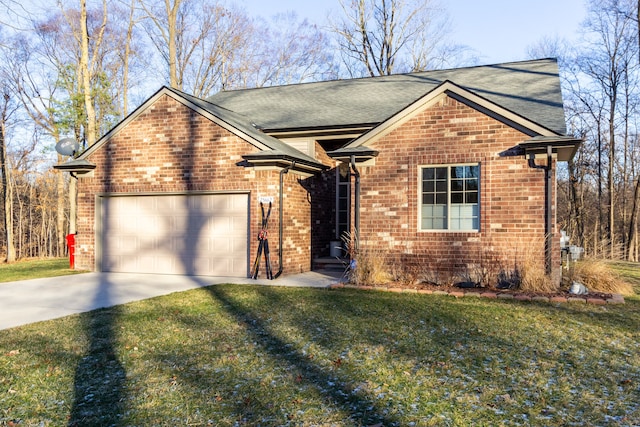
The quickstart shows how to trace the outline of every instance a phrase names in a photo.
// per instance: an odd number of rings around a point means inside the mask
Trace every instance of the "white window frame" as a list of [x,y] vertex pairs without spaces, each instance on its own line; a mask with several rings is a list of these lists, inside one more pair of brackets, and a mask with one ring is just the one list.
[[[481,215],[481,163],[448,163],[446,164],[431,164],[419,165],[417,169],[418,189],[417,200],[418,204],[417,215],[417,227],[419,232],[425,232],[430,233],[435,232],[458,233],[480,233]],[[454,167],[462,167],[465,166],[473,166],[478,168],[477,211],[477,227],[468,229],[451,229],[451,223],[452,216],[450,212],[452,204],[451,199],[451,169]],[[447,211],[446,218],[446,227],[441,229],[435,228],[423,228],[422,224],[423,210],[423,170],[429,168],[447,168],[447,202],[446,207]]]

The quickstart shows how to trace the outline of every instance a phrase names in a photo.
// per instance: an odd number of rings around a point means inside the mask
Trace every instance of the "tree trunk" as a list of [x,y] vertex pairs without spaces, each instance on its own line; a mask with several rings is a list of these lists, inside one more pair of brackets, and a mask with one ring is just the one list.
[[4,222],[5,230],[6,252],[6,262],[10,263],[16,261],[16,255],[14,243],[13,222],[13,195],[11,187],[10,170],[7,159],[5,133],[5,122],[6,118],[3,110],[3,112],[0,123],[0,169],[2,189],[1,195],[4,208]]
[[578,192],[577,187],[578,183],[578,179],[575,175],[575,166],[573,161],[568,161],[569,181],[570,214],[575,225],[575,235],[577,246],[584,246],[584,219],[582,213],[582,205],[581,200],[578,196]]
[[[56,186],[57,190],[56,199],[56,221],[57,225],[56,236],[56,248],[57,256],[60,257],[64,255],[65,235],[65,173],[58,171],[56,174]],[[64,160],[62,156],[58,154],[58,163],[61,164]]]
[[129,74],[129,63],[131,55],[131,50],[132,36],[135,25],[135,19],[134,17],[136,0],[131,0],[129,19],[128,23],[123,62],[123,117],[128,116],[128,96]]
[[77,234],[77,177],[71,176],[69,180],[69,234]]
[[169,59],[170,87],[182,90],[182,81],[178,78],[177,67],[178,58],[177,57],[177,39],[178,35],[177,22],[177,16],[181,0],[175,0],[173,5],[170,4],[170,0],[165,0],[165,5],[167,13],[168,23],[168,39]]
[[91,90],[91,71],[89,65],[89,38],[87,24],[87,17],[86,0],[81,0],[81,51],[80,66],[82,81],[84,100],[84,104],[86,112],[87,127],[86,132],[87,143],[91,145],[96,141],[96,117]]
[[12,187],[17,189],[18,198],[17,196],[18,212],[17,216],[18,220],[17,227],[17,248],[16,255],[19,260],[24,257],[23,247],[24,231],[24,200],[18,195],[24,193],[18,189],[17,185],[14,181]]
[[615,116],[616,98],[615,91],[610,103],[609,134],[609,153],[608,176],[609,209],[609,221],[610,259],[614,259],[615,253],[615,211],[614,213],[615,205],[614,196],[615,192],[614,185],[614,172],[615,150]]
[[28,252],[29,257],[33,257],[33,243],[34,223],[33,214],[34,210],[33,201],[33,186],[30,182],[29,187],[29,194],[28,198],[29,202],[28,213],[29,217],[28,226],[29,231],[27,240]]
[[635,244],[636,238],[636,232],[637,212],[640,195],[640,176],[636,182],[634,193],[632,209],[630,219],[629,227],[627,252],[629,261],[633,261],[632,253],[632,249]]

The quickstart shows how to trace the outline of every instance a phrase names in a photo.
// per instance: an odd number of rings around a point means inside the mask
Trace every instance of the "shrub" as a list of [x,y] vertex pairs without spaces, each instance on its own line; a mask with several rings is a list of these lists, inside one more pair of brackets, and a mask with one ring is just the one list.
[[360,248],[356,258],[356,263],[351,275],[351,282],[357,285],[379,285],[387,283],[392,279],[391,275],[388,271],[388,267],[385,261],[385,255],[383,251],[370,248]]
[[386,263],[386,251],[372,247],[361,247],[357,241],[357,236],[346,232],[342,239],[351,260],[352,260],[349,281],[356,285],[378,285],[390,282],[391,276],[388,271],[388,267]]
[[392,257],[386,256],[386,264],[388,268],[389,274],[392,281],[406,285],[410,285],[416,283],[421,275],[421,269],[413,256],[405,254],[401,255],[391,256]]
[[558,286],[553,281],[550,276],[546,274],[544,266],[542,266],[534,261],[530,258],[525,258],[519,264],[520,282],[518,289],[525,292],[533,292],[550,293],[558,291]]
[[611,267],[607,262],[599,259],[586,258],[574,264],[571,276],[573,281],[577,281],[585,285],[589,291],[609,293],[614,293],[624,295],[630,295],[634,294],[633,287],[630,283],[624,281]]

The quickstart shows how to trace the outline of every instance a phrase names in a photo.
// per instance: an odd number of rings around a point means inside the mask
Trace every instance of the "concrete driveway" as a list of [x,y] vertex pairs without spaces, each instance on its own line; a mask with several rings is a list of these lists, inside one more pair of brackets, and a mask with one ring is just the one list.
[[0,330],[102,308],[212,285],[224,283],[306,287],[326,287],[338,281],[339,272],[310,272],[296,275],[281,277],[275,280],[222,277],[116,273],[89,273],[67,276],[20,281],[0,284]]

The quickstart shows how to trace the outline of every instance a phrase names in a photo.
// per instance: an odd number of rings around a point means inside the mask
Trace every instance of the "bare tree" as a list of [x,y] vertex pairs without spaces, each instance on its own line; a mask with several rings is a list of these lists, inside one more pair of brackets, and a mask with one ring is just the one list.
[[[348,73],[353,76],[366,75],[375,76],[410,71],[418,71],[426,69],[442,60],[442,55],[439,49],[444,43],[450,27],[445,10],[433,0],[339,0],[343,13],[343,18],[331,23],[332,30],[336,37],[339,49]],[[461,51],[458,46],[451,55]]]
[[[638,249],[638,211],[640,208],[640,174],[639,172],[637,178],[635,181],[632,202],[632,206],[627,235],[628,235],[626,251],[627,253],[627,260],[637,262],[639,258]],[[634,14],[636,29],[636,39],[635,41],[637,53],[637,59],[640,63],[640,0],[635,3],[635,14]],[[626,152],[625,154],[625,161],[626,159]],[[636,134],[636,140],[638,137]]]
[[[129,94],[130,88],[136,84],[134,75],[142,74],[146,67],[142,66],[145,50],[142,43],[137,40],[141,38],[138,34],[140,25],[144,18],[136,11],[137,0],[129,0],[129,2],[121,11],[112,3],[111,15],[112,17],[111,22],[120,25],[121,31],[118,32],[124,35],[123,40],[117,43],[123,45],[125,49],[117,51],[121,66],[122,77],[119,89],[121,96],[122,116],[126,116],[128,113],[130,98]],[[115,69],[108,73],[112,75],[117,74],[118,70]]]
[[89,146],[95,142],[97,137],[96,126],[96,115],[94,105],[92,90],[92,80],[96,71],[96,67],[98,55],[107,23],[107,5],[106,0],[102,0],[103,10],[103,14],[102,21],[94,38],[93,51],[90,57],[89,46],[89,40],[90,36],[87,24],[87,11],[86,0],[80,0],[80,31],[76,36],[80,41],[80,50],[81,52],[79,66],[80,81],[82,82],[84,105],[86,116],[86,138]]
[[249,38],[251,24],[247,16],[238,7],[229,7],[219,2],[210,2],[202,0],[138,0],[145,18],[144,28],[167,68],[170,86],[180,90],[185,90],[197,96],[205,97],[215,89],[226,86],[237,77],[236,65],[238,54],[253,42]]
[[628,4],[623,0],[609,0],[602,2],[591,1],[590,6],[590,15],[586,22],[586,26],[593,38],[590,40],[589,51],[579,59],[579,65],[583,73],[592,80],[596,88],[601,91],[605,101],[604,107],[606,112],[605,125],[606,133],[603,135],[608,145],[607,174],[608,214],[608,236],[610,244],[610,257],[614,256],[616,237],[615,197],[616,193],[614,172],[617,153],[617,136],[618,128],[621,124],[620,116],[624,107],[623,86],[628,80],[626,76],[635,60],[634,56],[637,52],[635,40],[637,32],[628,13],[620,13],[621,10],[627,8]]
[[11,173],[12,168],[8,161],[7,144],[9,123],[17,108],[9,87],[7,85],[3,85],[0,91],[0,164],[1,186],[0,197],[2,201],[4,216],[4,238],[6,246],[6,262],[14,262],[16,259],[16,253],[14,240],[13,203],[13,193]]
[[[183,86],[183,74],[193,50],[199,46],[206,37],[208,29],[204,29],[202,23],[190,14],[196,14],[201,5],[196,3],[197,0],[138,0],[146,18],[145,28],[151,40],[168,68],[169,82],[171,87],[182,90]],[[189,34],[189,28],[195,28],[195,33]]]
[[[38,128],[40,135],[46,135],[45,140],[56,141],[63,136],[73,136],[79,141],[94,142],[98,133],[110,128],[119,114],[110,82],[120,80],[115,73],[123,67],[112,65],[118,62],[119,57],[115,53],[121,45],[120,40],[113,36],[121,33],[107,27],[106,2],[102,1],[102,8],[89,10],[83,0],[84,10],[67,9],[59,2],[59,10],[50,11],[44,19],[31,21],[32,29],[12,38],[9,54],[4,55],[6,67],[11,70],[8,81],[12,86],[14,93],[18,94],[25,112]],[[56,251],[59,256],[64,250],[65,209],[68,175],[57,173],[57,206],[50,209],[57,214],[57,238]],[[56,161],[61,162],[65,160],[59,155]]]
[[571,218],[564,222],[574,225],[580,236],[575,236],[578,242],[590,247],[592,254],[612,258],[625,255],[629,258],[635,256],[638,203],[635,199],[640,194],[637,187],[638,131],[636,126],[638,117],[638,46],[640,42],[637,23],[637,2],[630,0],[589,1],[587,18],[583,26],[582,39],[574,45],[576,49],[565,49],[557,40],[545,39],[529,52],[552,54],[559,52],[565,105],[572,133],[584,137],[585,141],[574,162],[570,163],[567,179]]
[[[193,13],[189,16],[180,14],[181,28],[189,28],[188,21],[194,19],[199,23],[200,31],[192,36],[193,45],[188,48],[181,46],[179,60],[181,80],[186,91],[203,98],[209,96],[213,91],[233,86],[238,74],[238,64],[246,46],[251,46],[255,42],[251,38],[251,22],[244,12],[235,7],[228,7],[219,3],[210,4],[205,3],[202,8],[202,12],[197,14]],[[181,36],[189,38],[189,33]]]
[[324,80],[338,77],[338,71],[332,54],[329,49],[330,43],[328,35],[315,25],[306,20],[299,21],[295,13],[274,15],[270,21],[255,19],[248,28],[251,43],[246,43],[236,52],[235,63],[236,77],[226,82],[223,88],[240,87],[259,87]]

